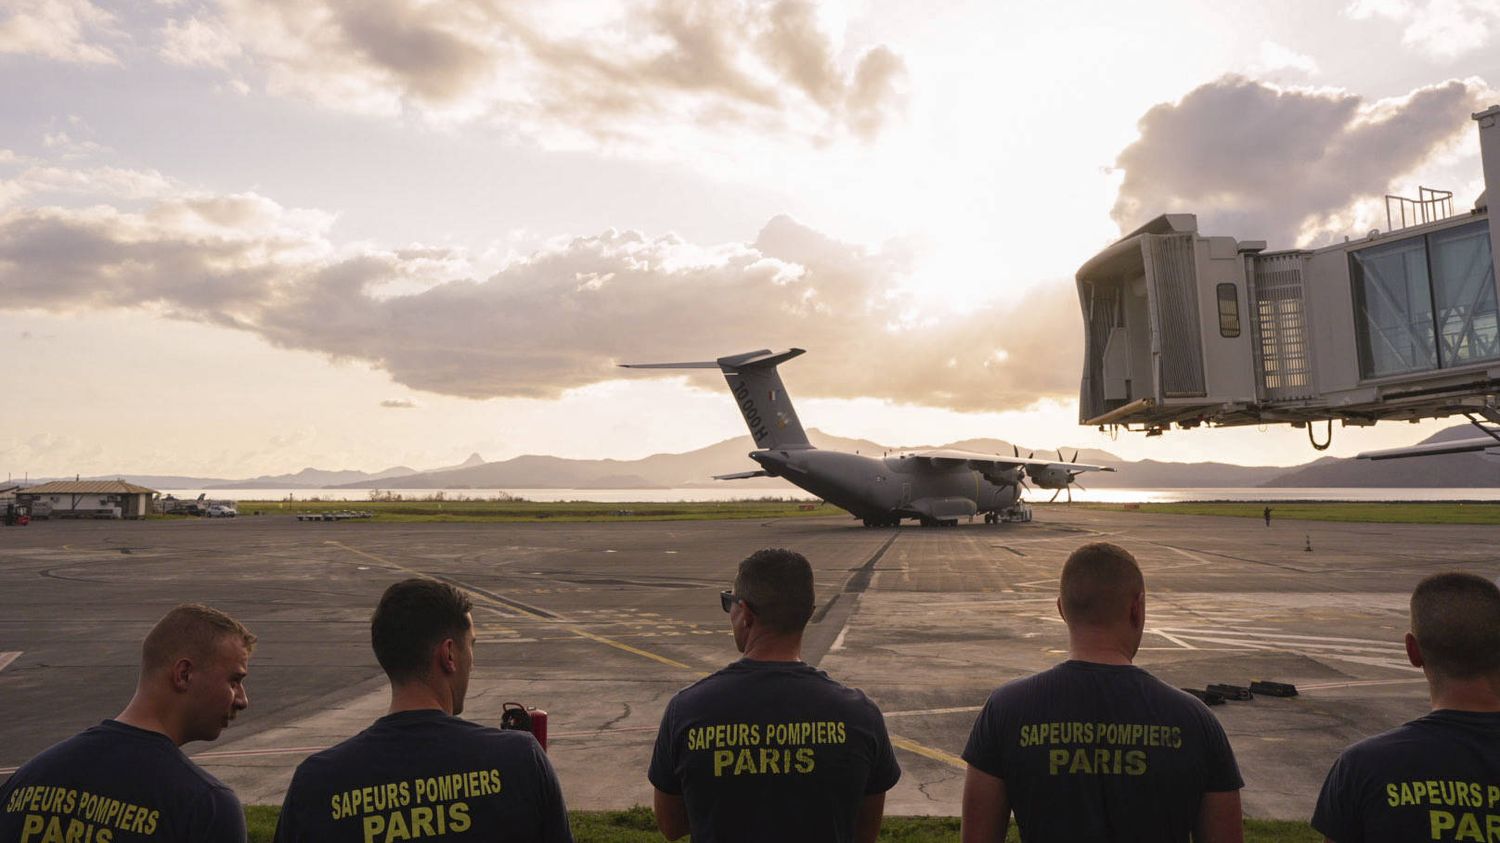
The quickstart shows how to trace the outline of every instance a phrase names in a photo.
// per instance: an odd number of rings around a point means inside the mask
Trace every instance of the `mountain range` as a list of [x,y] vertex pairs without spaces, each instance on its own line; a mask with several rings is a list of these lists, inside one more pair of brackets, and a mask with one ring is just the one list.
[[[118,478],[154,488],[195,489],[527,489],[560,488],[575,489],[686,488],[718,485],[711,477],[755,467],[745,455],[755,447],[747,435],[681,454],[658,454],[635,460],[587,460],[531,454],[489,463],[476,453],[460,464],[424,470],[396,466],[376,472],[306,468],[298,472],[235,480],[164,475],[111,475],[100,479]],[[1376,487],[1467,488],[1500,487],[1500,460],[1479,454],[1460,454],[1377,462],[1327,457],[1294,467],[1260,467],[1211,462],[1181,463],[1152,460],[1128,461],[1101,449],[1079,449],[1077,461],[1114,467],[1116,473],[1092,473],[1081,477],[1085,486],[1102,488],[1309,487]],[[866,440],[837,437],[812,428],[808,436],[817,447],[874,455],[933,447],[894,448]],[[989,438],[957,441],[937,447],[1000,455],[1013,454],[1012,443]],[[1475,436],[1476,432],[1470,425],[1456,425],[1432,435],[1423,444]],[[774,477],[734,481],[740,488],[774,490],[789,488],[785,482]],[[1048,456],[1057,452],[1019,447],[1022,455]],[[1073,459],[1073,454],[1064,448],[1063,457]]]

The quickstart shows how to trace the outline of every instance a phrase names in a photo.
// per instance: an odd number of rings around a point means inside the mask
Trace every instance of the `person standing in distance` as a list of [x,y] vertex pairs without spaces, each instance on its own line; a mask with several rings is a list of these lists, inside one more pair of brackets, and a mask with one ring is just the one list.
[[474,661],[475,635],[469,599],[455,587],[432,579],[414,578],[393,584],[384,592],[371,621],[372,646],[392,685],[389,713],[355,736],[304,760],[293,775],[274,834],[277,843],[367,843],[372,840],[410,840],[448,837],[511,843],[573,843],[565,807],[555,773],[539,744],[529,732],[506,731],[460,719]]
[[691,832],[693,843],[762,842],[874,843],[881,823],[885,794],[901,775],[879,708],[861,692],[844,686],[801,660],[801,640],[814,606],[813,573],[806,558],[783,548],[757,551],[740,563],[733,590],[720,593],[721,606],[729,615],[735,643],[744,658],[680,691],[666,706],[649,769],[657,826],[669,841]]
[[245,681],[256,636],[224,612],[198,604],[181,604],[167,613],[144,638],[136,693],[122,713],[48,749],[20,767],[0,789],[0,841],[7,843],[47,841],[245,843],[246,829],[242,805],[229,788],[188,759],[179,747],[195,740],[214,740],[248,704]]
[[1327,775],[1312,818],[1313,828],[1335,843],[1376,843],[1419,840],[1500,840],[1500,590],[1494,582],[1468,573],[1439,573],[1419,582],[1410,600],[1411,629],[1404,638],[1410,664],[1422,669],[1429,687],[1432,712],[1397,728],[1355,744],[1343,752]]
[[968,764],[962,804],[963,843],[993,843],[1004,839],[1013,810],[1023,841],[1122,841],[1240,843],[1243,837],[1239,789],[1244,786],[1225,732],[1203,703],[1133,665],[1145,625],[1145,586],[1139,567],[1130,552],[1110,543],[1092,543],[1074,550],[1062,568],[1057,606],[1069,632],[1070,659],[1044,672],[1005,684],[990,696],[973,727],[963,758]]

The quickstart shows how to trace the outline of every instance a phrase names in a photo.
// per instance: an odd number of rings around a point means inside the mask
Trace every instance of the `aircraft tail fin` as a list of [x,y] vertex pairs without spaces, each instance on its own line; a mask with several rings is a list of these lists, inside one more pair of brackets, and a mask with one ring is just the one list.
[[749,428],[757,447],[765,449],[807,449],[812,447],[790,401],[777,369],[779,364],[804,353],[803,349],[794,348],[778,352],[766,349],[718,358],[714,361],[648,364],[621,364],[628,368],[673,369],[717,368],[721,370]]

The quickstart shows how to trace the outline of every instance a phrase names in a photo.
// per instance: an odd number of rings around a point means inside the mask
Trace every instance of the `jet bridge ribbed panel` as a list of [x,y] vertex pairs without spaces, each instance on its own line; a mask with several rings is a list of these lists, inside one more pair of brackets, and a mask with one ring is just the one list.
[[1265,400],[1293,400],[1313,398],[1316,394],[1312,381],[1311,342],[1307,327],[1302,274],[1303,253],[1294,252],[1252,257],[1254,306],[1252,312],[1256,345],[1256,365]]
[[1084,418],[1098,415],[1108,410],[1105,394],[1105,356],[1111,333],[1118,323],[1119,300],[1121,292],[1118,286],[1089,285],[1083,288],[1085,320],[1087,330],[1085,356],[1087,369],[1084,378]]
[[1204,396],[1205,386],[1198,294],[1194,260],[1194,234],[1146,237],[1146,269],[1154,278],[1153,298],[1160,328],[1160,377],[1162,393],[1167,398]]

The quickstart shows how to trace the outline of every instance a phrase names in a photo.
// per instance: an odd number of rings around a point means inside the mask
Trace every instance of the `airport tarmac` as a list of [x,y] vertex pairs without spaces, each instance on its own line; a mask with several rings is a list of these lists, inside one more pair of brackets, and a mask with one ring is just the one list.
[[1243,769],[1245,812],[1256,817],[1307,819],[1326,770],[1344,745],[1422,714],[1428,705],[1421,674],[1406,663],[1401,643],[1410,588],[1427,573],[1455,568],[1500,576],[1495,527],[1344,524],[1107,512],[1039,506],[1034,524],[871,530],[846,519],[595,524],[451,524],[301,523],[287,517],[135,522],[44,522],[0,531],[0,776],[47,746],[119,711],[132,693],[139,640],[167,607],[191,599],[224,608],[260,635],[248,682],[251,706],[218,741],[185,749],[250,803],[278,803],[295,765],[309,753],[355,733],[386,711],[386,683],[368,647],[368,614],[389,582],[416,573],[444,578],[472,592],[480,641],[466,717],[496,723],[502,702],[518,701],[550,711],[551,750],[570,808],[596,809],[651,803],[645,772],[662,709],[674,691],[736,657],[716,592],[729,585],[736,561],[761,546],[785,546],[804,552],[814,564],[820,606],[808,633],[806,658],[847,684],[863,688],[883,709],[905,773],[886,805],[895,814],[958,814],[963,773],[959,756],[978,708],[994,686],[1064,659],[1066,636],[1054,608],[1057,571],[1072,548],[1089,540],[1115,540],[1137,554],[1148,580],[1148,630],[1137,662],[1176,686],[1268,679],[1298,684],[1302,694],[1216,706]]

